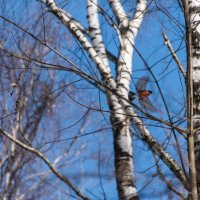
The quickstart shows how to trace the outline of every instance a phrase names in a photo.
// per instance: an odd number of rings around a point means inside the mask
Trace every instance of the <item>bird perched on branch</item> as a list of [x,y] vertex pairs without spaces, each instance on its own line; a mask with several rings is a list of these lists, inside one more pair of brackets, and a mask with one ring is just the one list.
[[138,100],[139,98],[139,103],[146,109],[151,111],[156,112],[157,110],[150,101],[148,97],[152,94],[152,91],[150,90],[146,90],[146,87],[149,80],[149,77],[145,76],[142,77],[137,81],[136,86],[136,91],[135,93],[130,91],[129,94],[129,100],[132,101],[137,98]]

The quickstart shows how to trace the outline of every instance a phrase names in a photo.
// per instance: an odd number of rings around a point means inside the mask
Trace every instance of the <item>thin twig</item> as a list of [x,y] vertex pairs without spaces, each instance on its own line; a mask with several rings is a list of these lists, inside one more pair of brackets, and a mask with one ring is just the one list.
[[0,129],[0,133],[19,146],[24,149],[34,154],[38,157],[42,159],[56,176],[62,181],[66,184],[80,197],[85,200],[89,200],[89,198],[84,195],[72,184],[70,180],[63,175],[58,172],[57,170],[50,162],[41,152],[36,149],[32,147],[28,146],[17,139],[13,138],[13,136],[5,131],[1,128]]
[[167,36],[163,31],[162,33],[163,37],[165,41],[165,44],[168,48],[171,53],[172,56],[174,60],[177,64],[177,65],[179,68],[185,79],[186,77],[186,73],[180,61],[179,60],[177,55],[172,46],[170,41]]
[[158,174],[161,180],[166,184],[169,189],[170,190],[177,194],[180,198],[181,196],[181,199],[186,200],[187,198],[183,195],[185,194],[183,194],[175,188],[175,186],[170,182],[172,181],[168,180],[161,170],[161,169],[158,163],[158,159],[154,156],[154,157],[156,161],[156,166]]

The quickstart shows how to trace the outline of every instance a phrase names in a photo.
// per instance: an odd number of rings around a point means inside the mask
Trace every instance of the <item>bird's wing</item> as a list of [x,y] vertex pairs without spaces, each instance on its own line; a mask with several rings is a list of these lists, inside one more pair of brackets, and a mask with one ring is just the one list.
[[128,97],[130,101],[133,101],[134,99],[139,97],[138,94],[131,91],[130,90]]
[[146,99],[139,99],[139,102],[145,109],[153,112],[157,112],[158,110],[158,109],[154,107],[154,105],[150,102],[149,98],[144,98]]
[[146,86],[148,81],[149,81],[149,77],[145,76],[142,77],[137,81],[136,86],[136,91],[138,92],[142,90],[146,90]]

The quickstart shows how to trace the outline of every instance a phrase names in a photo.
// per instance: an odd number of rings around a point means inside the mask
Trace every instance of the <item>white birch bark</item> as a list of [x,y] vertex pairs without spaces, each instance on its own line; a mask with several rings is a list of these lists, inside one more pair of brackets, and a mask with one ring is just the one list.
[[[117,84],[112,76],[108,63],[103,42],[102,36],[98,36],[101,32],[98,19],[98,10],[96,6],[98,2],[95,0],[88,0],[88,20],[90,28],[90,34],[93,46],[88,40],[82,31],[81,25],[77,22],[65,11],[61,9],[55,4],[54,0],[41,0],[49,7],[50,11],[56,15],[68,28],[86,50],[97,67],[102,77],[103,82],[111,89],[107,90],[106,94],[111,112],[111,122],[113,126],[114,143],[115,151],[115,157],[116,177],[119,195],[119,198],[124,200],[129,199],[137,199],[137,191],[135,185],[133,160],[132,137],[131,131],[129,130],[130,126],[130,120],[133,120],[143,139],[147,143],[154,153],[158,155],[173,172],[187,189],[186,178],[183,171],[172,157],[168,154],[162,148],[151,135],[142,122],[136,114],[133,109],[124,98],[128,99],[128,95],[130,88],[130,82],[132,74],[132,56],[134,48],[133,48],[137,34],[143,20],[145,11],[147,4],[147,0],[138,0],[136,10],[133,19],[129,21],[123,8],[119,0],[109,0],[109,2],[118,22],[121,33],[120,38],[121,45],[117,67]],[[90,15],[94,15],[92,19]],[[94,24],[92,20],[96,22]]]
[[111,74],[105,66],[101,59],[91,44],[76,24],[75,22],[74,24],[74,19],[70,18],[70,15],[67,15],[65,11],[57,6],[54,0],[42,0],[49,8],[51,12],[55,14],[68,28],[72,33],[78,40],[88,53],[91,58],[98,68],[103,80],[106,84],[112,88],[115,88],[116,86],[115,82]]
[[96,0],[87,0],[87,15],[89,26],[89,34],[93,43],[94,48],[99,56],[102,60],[105,66],[111,74],[110,69],[106,52],[103,41],[102,34],[100,27],[100,25],[98,17],[98,1]]
[[129,26],[125,27],[126,31],[122,32],[122,37],[120,51],[118,59],[117,74],[118,74],[117,79],[117,85],[118,89],[123,96],[127,98],[128,98],[128,94],[130,89],[130,83],[132,75],[132,58],[134,47],[136,37],[144,17],[145,10],[147,5],[147,1],[145,0],[141,0],[143,1],[138,1],[135,14],[133,19],[129,22]]
[[175,175],[183,185],[186,189],[189,189],[187,182],[187,179],[182,169],[172,157],[163,149],[161,145],[159,145],[155,139],[152,136],[148,130],[143,124],[141,120],[137,115],[132,108],[133,107],[128,107],[127,110],[127,115],[131,116],[131,119],[135,125],[141,136],[143,140],[147,143],[149,147],[156,155],[162,159],[162,160],[166,165]]
[[119,25],[119,27],[120,29],[125,28],[128,26],[129,22],[128,18],[124,10],[120,0],[108,0],[109,3],[113,12],[114,13],[116,18]]
[[[116,90],[116,84],[110,72],[110,68],[105,65],[104,63],[106,59],[104,55],[103,61],[102,59],[97,53],[94,48],[88,40],[84,35],[79,28],[80,26],[81,25],[75,25],[80,23],[74,23],[75,20],[72,18],[70,18],[70,15],[66,14],[67,12],[59,8],[56,4],[54,0],[42,0],[42,2],[46,3],[50,10],[52,12],[65,24],[72,33],[78,40],[82,45],[88,53],[93,61],[96,65],[101,75],[103,81],[105,85],[106,85],[112,89]],[[121,106],[118,102],[118,101],[114,95],[110,93],[108,100],[108,101],[113,103],[112,107],[114,112],[117,112],[116,117],[118,122],[124,120],[125,113],[124,112]],[[103,48],[101,44],[101,46],[101,51]],[[97,42],[96,38],[94,42]],[[97,44],[96,47],[97,49]]]
[[[144,16],[144,10],[146,6],[146,1],[138,1],[137,6],[135,13],[135,16],[130,22],[127,17],[120,1],[116,0],[109,1],[113,11],[119,23],[119,27],[121,32],[120,40],[120,50],[117,65],[117,90],[119,94],[128,99],[128,94],[130,90],[130,84],[132,73],[132,57],[134,48],[133,46],[140,26]],[[130,118],[128,117],[123,123],[124,124],[119,124],[119,127],[113,128],[114,137],[115,157],[116,177],[119,195],[120,199],[137,199],[135,184],[133,159],[132,138],[132,134],[130,130]],[[121,98],[120,100],[124,108],[128,107],[128,103]],[[115,119],[115,112],[113,115]],[[140,12],[140,18],[138,16]],[[126,187],[127,184],[130,187]]]
[[[134,110],[127,101],[130,88],[130,84],[132,73],[132,57],[134,49],[135,40],[144,17],[145,11],[147,4],[147,0],[138,0],[135,13],[133,19],[129,20],[122,5],[120,0],[108,0],[110,4],[119,25],[119,32],[120,49],[117,66],[117,83],[114,79],[111,72],[101,32],[98,16],[98,0],[88,0],[88,20],[90,29],[89,32],[90,39],[83,34],[85,34],[85,30],[82,25],[78,22],[67,12],[57,6],[54,0],[40,0],[46,4],[51,12],[58,17],[61,22],[68,27],[71,32],[85,49],[93,61],[100,73],[102,78],[102,87],[106,88],[104,91],[107,97],[109,106],[111,111],[111,121],[113,128],[115,155],[116,178],[119,195],[119,198],[124,200],[129,199],[137,199],[137,191],[135,186],[132,141],[132,134],[130,130],[130,122],[133,121],[141,136],[141,137],[149,146],[154,153],[159,156],[168,167],[177,177],[181,181],[185,188],[189,190],[187,179],[182,169],[176,162],[157,142],[153,137],[137,115]],[[193,71],[194,93],[194,117],[195,147],[197,174],[198,188],[200,188],[200,180],[199,176],[200,164],[200,138],[199,119],[200,107],[199,103],[200,97],[200,66],[199,62],[200,54],[200,47],[199,36],[200,28],[199,24],[200,18],[198,14],[200,9],[199,1],[195,0],[189,1],[190,9],[191,28],[193,37],[193,41],[192,45],[193,49]],[[54,166],[50,165],[48,160],[34,148],[24,145],[13,136],[9,136],[5,131],[1,130],[2,134],[7,135],[7,137],[25,149],[33,153],[40,157],[50,166],[51,170],[57,173]],[[69,181],[58,173],[57,176],[70,186]],[[87,199],[74,188],[75,192],[81,197]],[[89,80],[90,77],[82,74],[82,77]],[[16,130],[11,132],[17,134],[17,130],[21,128],[16,126]],[[16,145],[12,145],[14,150]],[[97,83],[94,79],[91,80]]]
[[[121,106],[115,96],[110,92],[108,92],[107,95],[108,100],[112,114],[111,117],[111,122],[113,126],[115,155],[115,168],[118,191],[120,199],[128,199],[137,198],[137,194],[134,181],[134,173],[133,160],[132,139],[132,135],[129,129],[129,119],[125,115],[125,114],[122,110]],[[98,16],[97,1],[95,0],[88,0],[88,18],[90,34],[95,49],[99,56],[101,57],[106,68],[109,68],[105,49],[99,24]],[[132,55],[130,53],[130,58]]]
[[200,119],[200,69],[200,23],[199,25],[200,19],[199,13],[200,9],[200,2],[196,0],[191,0],[193,1],[189,1],[190,24],[192,37],[192,53],[193,67],[192,65],[193,73],[193,117],[194,137],[195,157],[196,164],[197,180],[197,184],[198,194],[200,194]]

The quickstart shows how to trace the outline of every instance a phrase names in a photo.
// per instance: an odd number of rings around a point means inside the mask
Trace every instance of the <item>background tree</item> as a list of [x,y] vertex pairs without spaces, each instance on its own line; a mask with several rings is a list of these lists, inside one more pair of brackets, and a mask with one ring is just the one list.
[[[198,143],[198,40],[198,2],[194,0],[189,2],[171,1],[164,2],[140,0],[136,1],[122,1],[116,0],[100,1],[94,0],[82,1],[62,1],[46,0],[27,2],[22,0],[17,2],[1,0],[2,7],[1,22],[2,27],[1,40],[1,104],[2,116],[1,121],[2,149],[1,172],[1,194],[3,199],[43,199],[48,198],[57,199],[72,198],[91,199],[149,199],[151,194],[152,199],[158,199],[162,197],[186,199],[198,199],[197,188],[199,188],[198,169]],[[135,83],[150,79],[147,88],[154,91],[150,98],[152,105],[142,100],[143,105],[138,104],[137,98],[131,103],[128,98],[130,90],[135,90]],[[18,14],[23,5],[23,21]]]

